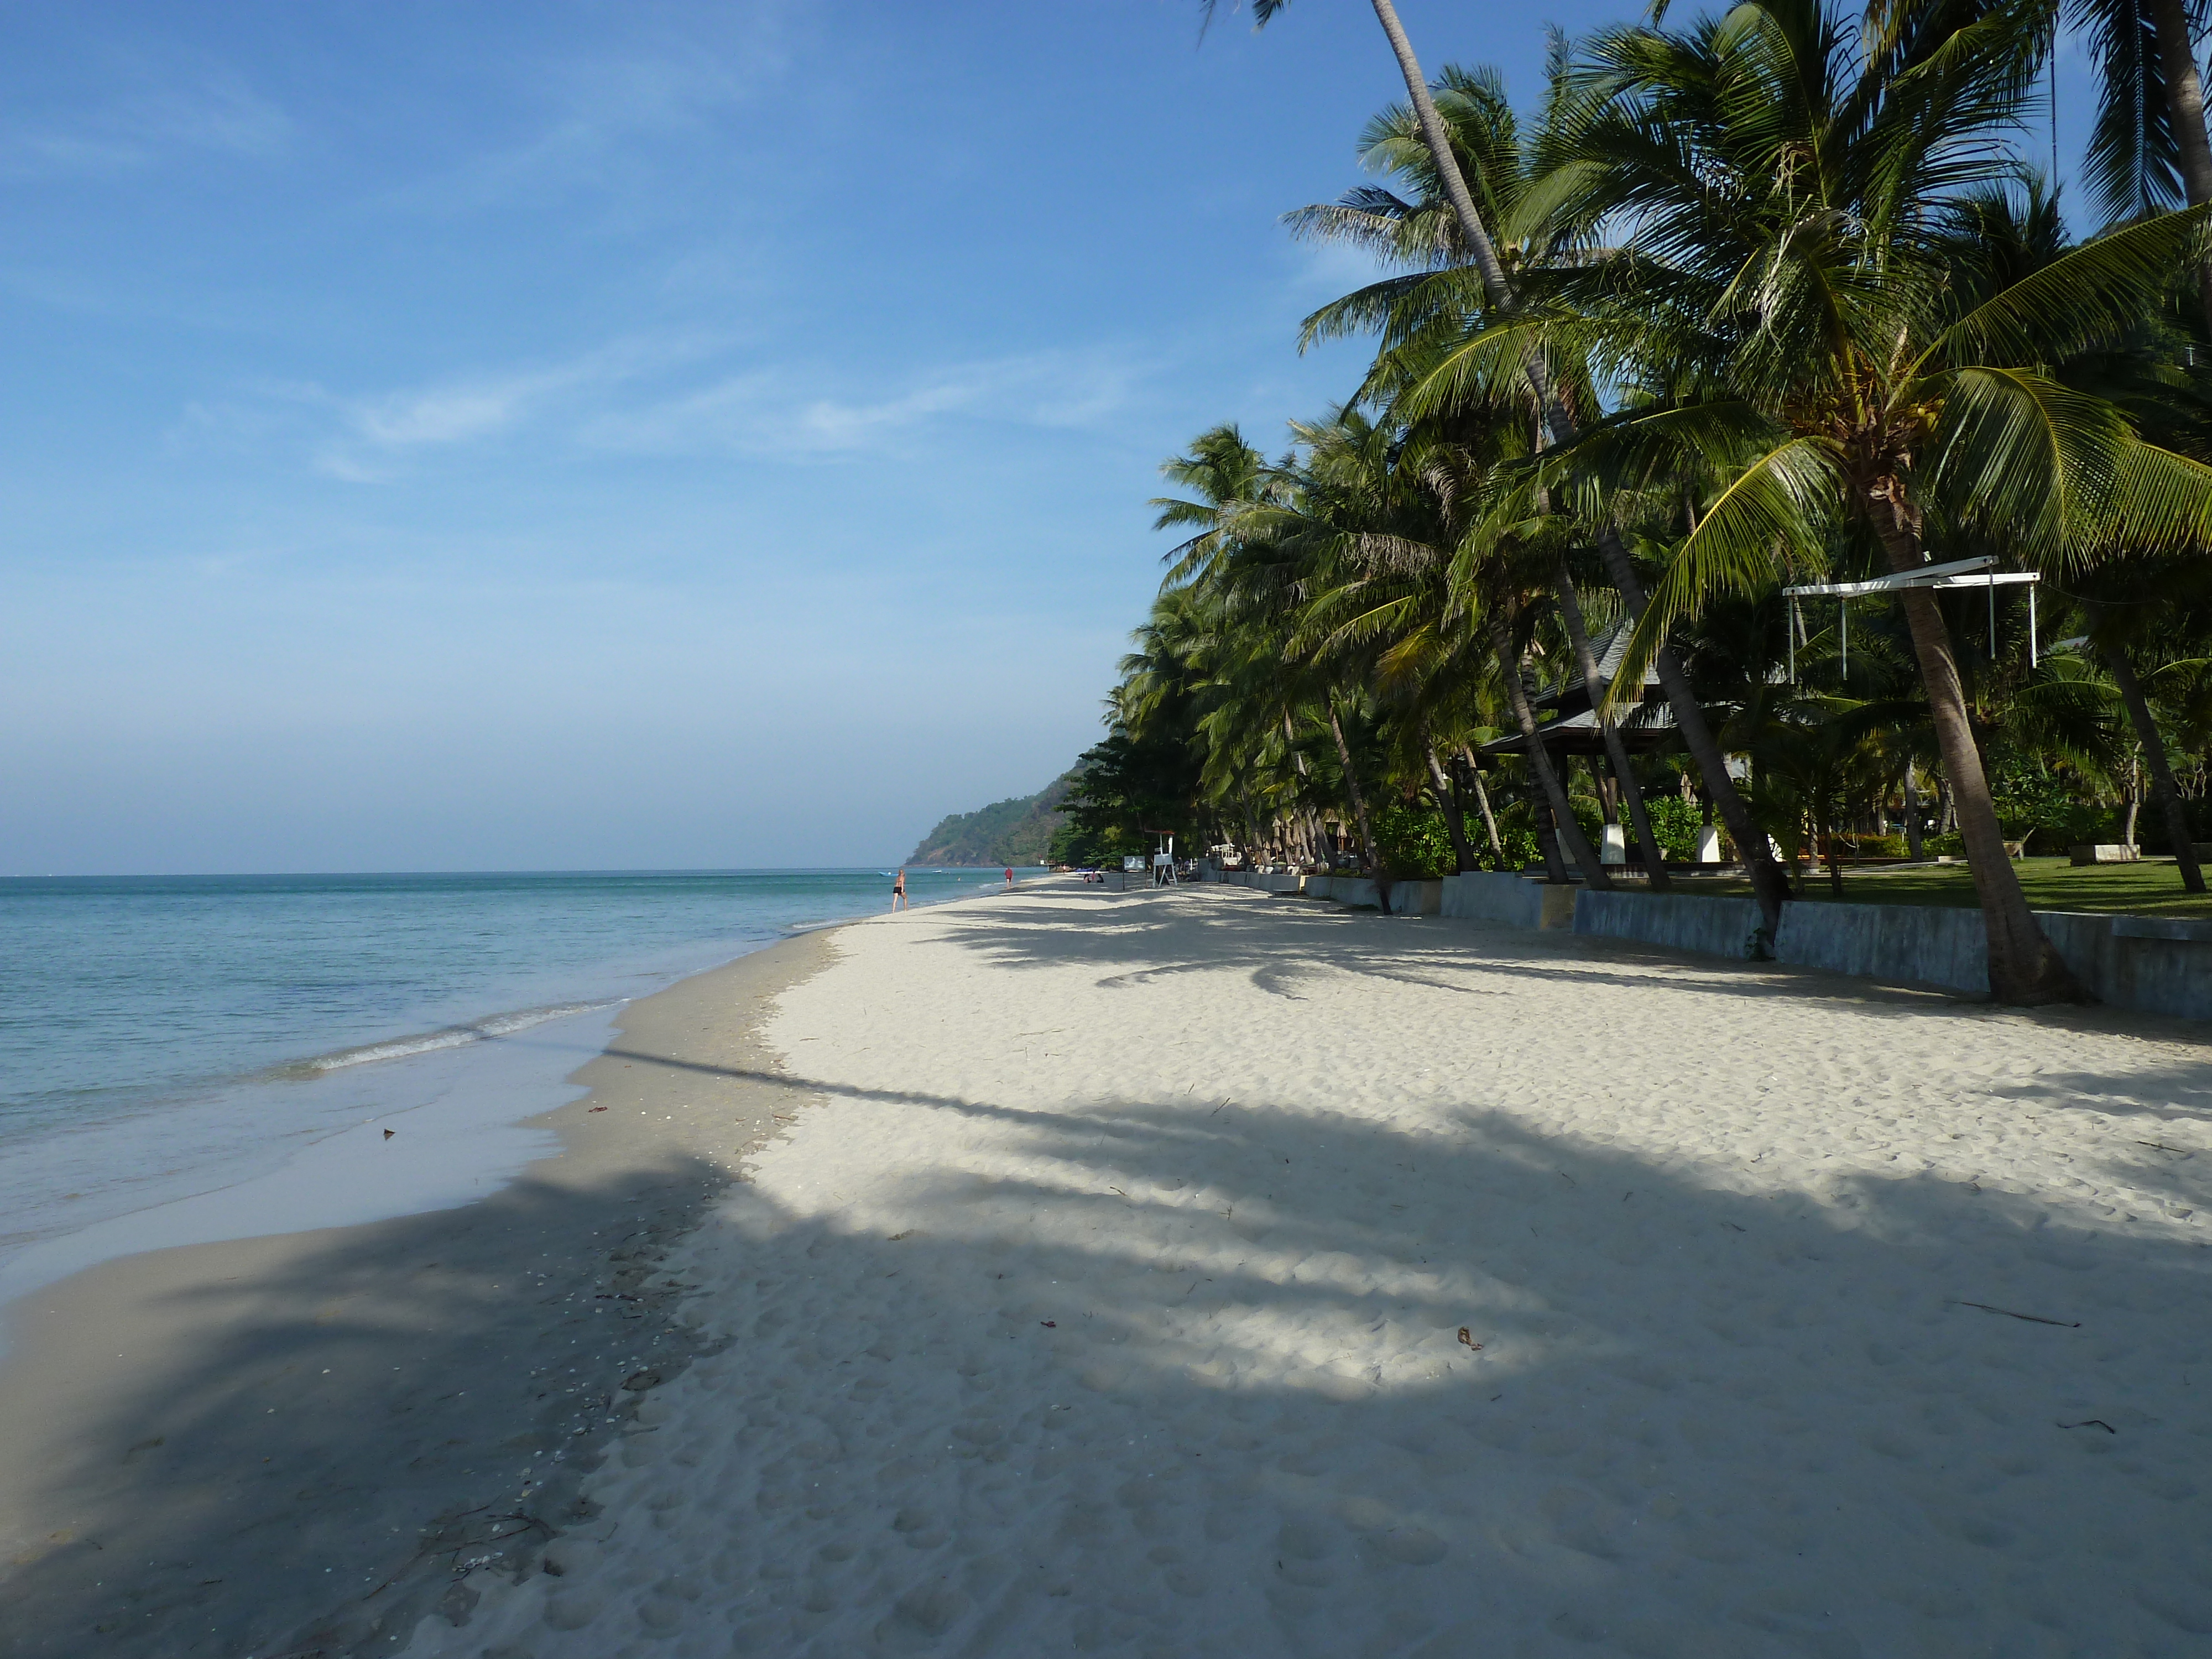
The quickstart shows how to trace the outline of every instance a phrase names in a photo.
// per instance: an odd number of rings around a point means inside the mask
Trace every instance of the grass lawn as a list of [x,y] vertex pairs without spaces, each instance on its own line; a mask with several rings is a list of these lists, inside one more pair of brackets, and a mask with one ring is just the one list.
[[[2034,909],[2172,915],[2212,920],[2212,895],[2189,895],[2183,889],[2178,867],[2171,860],[2159,859],[2128,865],[2075,866],[2064,857],[2026,859],[2014,863],[2028,902]],[[1968,866],[1960,864],[1908,869],[1844,867],[1843,902],[1974,906],[1978,902]],[[1744,881],[1677,877],[1674,890],[1688,893],[1749,894]],[[1807,900],[1826,901],[1833,896],[1824,866],[1808,874],[1803,884]]]

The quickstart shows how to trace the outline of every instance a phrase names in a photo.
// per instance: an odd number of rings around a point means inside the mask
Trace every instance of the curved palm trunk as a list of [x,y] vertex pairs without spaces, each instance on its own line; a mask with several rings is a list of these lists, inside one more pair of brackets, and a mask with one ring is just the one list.
[[[1320,861],[1318,855],[1319,846],[1310,805],[1301,798],[1297,805],[1293,820],[1304,845],[1304,862],[1309,865]],[[1281,712],[1286,748],[1294,763],[1302,785],[1310,784],[1310,775],[1305,756],[1297,749],[1294,725],[1290,709],[1285,705]]]
[[1837,823],[1838,805],[1832,800],[1822,803],[1818,822],[1826,828],[1819,832],[1825,837],[1825,856],[1832,899],[1840,900],[1845,896],[1844,880],[1840,863],[1839,831]]
[[1348,746],[1343,735],[1333,695],[1328,701],[1329,726],[1340,755],[1346,792],[1359,827],[1364,859],[1370,873],[1377,878],[1379,892],[1382,876],[1369,811],[1363,793],[1358,786]]
[[[1655,660],[1659,678],[1682,737],[1706,784],[1707,793],[1741,852],[1769,933],[1778,928],[1789,886],[1727,772],[1726,761],[1672,651],[1662,649]],[[1511,288],[1462,175],[1414,54],[1390,0],[1371,1],[1396,58],[1433,164],[1492,305],[1501,309],[1511,305]],[[1625,546],[1610,526],[1601,528],[1598,541],[1609,578],[1621,592],[1633,620],[1641,619],[1644,599]],[[1554,443],[1565,445],[1576,436],[1575,426],[1557,396],[1543,357],[1532,349],[1526,368]]]
[[[2000,1001],[2025,1006],[2081,999],[2081,993],[2065,963],[2044,934],[2028,907],[2007,850],[1968,714],[1951,641],[1932,590],[1910,587],[1899,591],[1942,757],[1946,777],[1987,930],[1989,976],[1992,995]],[[1917,532],[1905,517],[1903,486],[1893,478],[1865,492],[1863,503],[1893,573],[1909,574],[1923,564]]]
[[1480,769],[1476,764],[1471,748],[1463,744],[1462,753],[1465,759],[1488,841],[1501,870],[1504,868],[1505,854],[1497,823]]
[[1390,0],[1372,0],[1373,7],[1396,58],[1426,144],[1446,194],[1492,302],[1503,305],[1510,299],[1510,289],[1503,267],[1452,153],[1449,138],[1412,47]]
[[1547,798],[1540,793],[1531,802],[1532,819],[1540,856],[1545,866],[1547,884],[1555,885],[1571,885],[1571,878],[1560,848],[1557,828],[1558,821]]
[[[1705,782],[1706,803],[1717,812],[1743,860],[1770,936],[1779,927],[1784,902],[1791,896],[1788,880],[1769,848],[1767,837],[1753,824],[1747,805],[1727,769],[1726,758],[1673,648],[1662,646],[1654,656],[1654,666],[1684,742]],[[1618,534],[1609,525],[1600,531],[1597,542],[1607,571],[1634,622],[1641,619],[1646,598],[1626,550]]]
[[1923,837],[1918,815],[1922,805],[1915,782],[1915,763],[1908,758],[1902,784],[1904,799],[1905,833],[1910,856],[1916,860],[1924,858]]
[[2160,810],[2186,891],[2203,893],[2207,886],[2195,854],[2185,805],[2176,785],[2160,732],[2125,650],[2117,645],[2100,648],[2100,653],[2121,694],[2150,772],[2153,796]]
[[1438,759],[1432,740],[1424,732],[1424,751],[1433,788],[1454,851],[1455,869],[1462,873],[1476,868],[1474,856],[1467,839],[1463,817],[1455,795]]
[[1613,884],[1574,818],[1561,781],[1545,744],[1538,737],[1536,722],[1502,622],[1493,615],[1486,624],[1515,717],[1522,734],[1532,767],[1536,772],[1553,817],[1556,833],[1593,890],[1611,890]]
[[1614,720],[1602,708],[1610,686],[1601,683],[1598,665],[1588,636],[1576,585],[1563,562],[1555,573],[1559,596],[1572,647],[1599,721],[1608,758],[1643,856],[1649,889],[1662,893],[1670,889],[1663,859],[1650,825],[1644,798]]
[[[2185,6],[2179,0],[2148,0],[2148,8],[2154,29],[2168,105],[2169,125],[2176,141],[2185,195],[2192,208],[2212,201],[2212,140],[2208,140],[2203,87],[2194,55]],[[2212,327],[2212,259],[2198,264],[2199,301]]]

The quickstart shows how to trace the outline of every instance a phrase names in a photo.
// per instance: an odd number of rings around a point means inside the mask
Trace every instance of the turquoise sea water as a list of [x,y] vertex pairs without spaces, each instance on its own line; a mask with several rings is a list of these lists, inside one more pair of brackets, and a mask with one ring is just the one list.
[[[0,879],[0,1255],[128,1213],[232,1188],[265,1175],[325,1137],[437,1103],[457,1118],[514,1120],[569,1097],[557,1081],[599,1046],[619,1003],[811,925],[887,908],[890,875],[874,870]],[[998,872],[909,870],[909,889],[918,906],[1002,886]],[[543,1146],[516,1140],[469,1191]]]

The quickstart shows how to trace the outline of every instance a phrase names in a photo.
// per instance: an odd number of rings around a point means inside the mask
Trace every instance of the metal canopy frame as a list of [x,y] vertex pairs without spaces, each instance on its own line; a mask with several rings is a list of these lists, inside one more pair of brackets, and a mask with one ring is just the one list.
[[1849,583],[1807,584],[1784,589],[1791,605],[1787,628],[1790,684],[1796,684],[1796,649],[1803,625],[1798,601],[1804,598],[1832,597],[1839,600],[1839,655],[1843,674],[1848,676],[1848,602],[1850,599],[1888,593],[1909,588],[1945,589],[1981,587],[1989,595],[1989,635],[1991,657],[1995,654],[1996,622],[1995,603],[1996,588],[2002,586],[2027,585],[2031,666],[2039,665],[2039,648],[2037,637],[2036,588],[2041,576],[2036,572],[1999,572],[1990,568],[1996,562],[1992,556],[1978,557],[1928,565],[1919,570]]

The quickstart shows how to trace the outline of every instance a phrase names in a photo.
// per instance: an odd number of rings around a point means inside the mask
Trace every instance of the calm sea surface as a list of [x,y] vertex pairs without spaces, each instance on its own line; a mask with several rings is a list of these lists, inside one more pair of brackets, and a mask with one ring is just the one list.
[[[574,1096],[557,1081],[599,1047],[619,1004],[806,927],[887,908],[889,875],[873,870],[0,879],[0,1261],[43,1241],[197,1195],[202,1201],[267,1175],[321,1140],[402,1113],[441,1109],[444,1121],[519,1118]],[[481,1189],[546,1146],[512,1134],[488,1164],[452,1139],[441,1156],[439,1202]],[[918,905],[970,895],[1002,884],[995,872],[912,870],[908,884]],[[397,1192],[365,1208],[409,1207]]]

